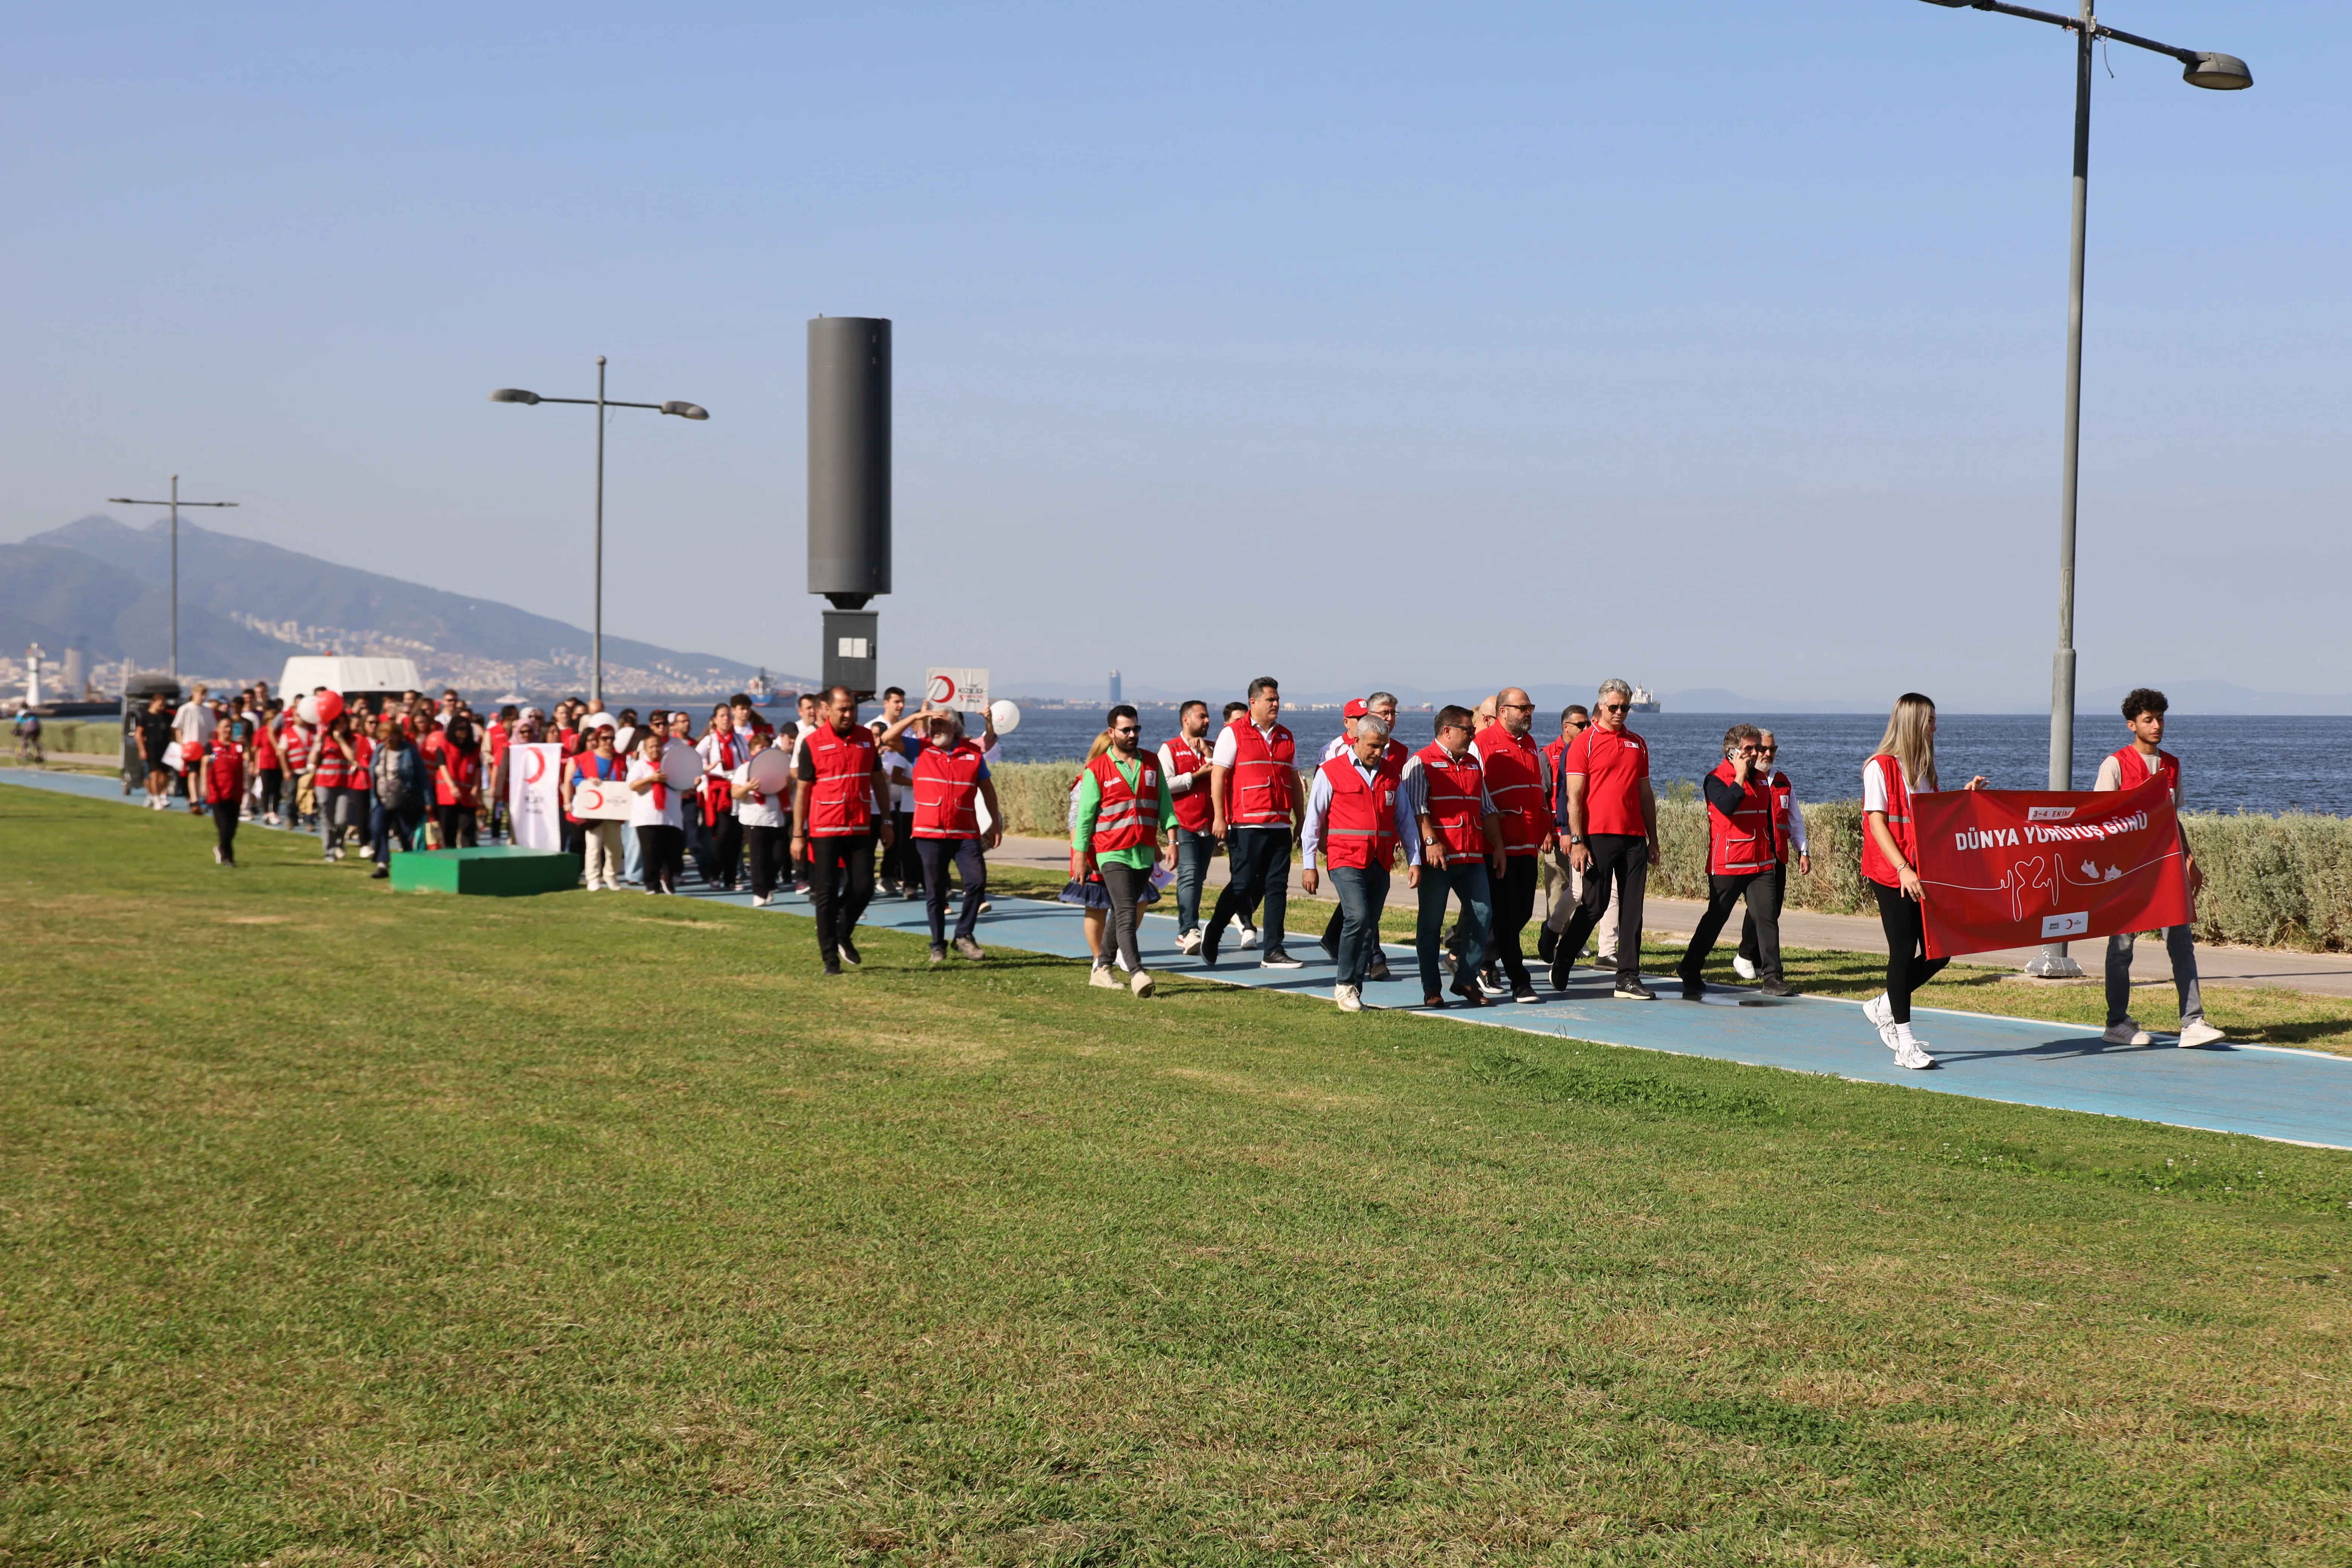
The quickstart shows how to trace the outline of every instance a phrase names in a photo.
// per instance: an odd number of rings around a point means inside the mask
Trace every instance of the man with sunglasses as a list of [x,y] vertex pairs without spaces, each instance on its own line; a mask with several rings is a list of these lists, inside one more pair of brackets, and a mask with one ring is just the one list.
[[1595,706],[1595,723],[1578,736],[1567,752],[1559,823],[1569,840],[1570,866],[1584,878],[1581,899],[1558,942],[1550,973],[1554,990],[1565,990],[1577,956],[1612,900],[1616,904],[1618,931],[1615,995],[1622,999],[1654,1001],[1656,994],[1643,984],[1639,969],[1643,909],[1648,868],[1659,859],[1655,795],[1650,778],[1646,742],[1625,725],[1633,689],[1622,679],[1612,679],[1601,683]]
[[1527,691],[1512,687],[1496,694],[1496,721],[1477,733],[1472,744],[1482,768],[1486,790],[1500,817],[1506,858],[1503,873],[1492,885],[1492,926],[1484,968],[1501,971],[1515,1001],[1530,1005],[1539,1002],[1520,950],[1523,929],[1532,915],[1539,859],[1557,844],[1549,763],[1531,739],[1533,703]]
[[1702,781],[1709,828],[1709,900],[1677,969],[1685,1001],[1703,1000],[1706,987],[1700,973],[1735,905],[1746,900],[1748,930],[1758,934],[1759,989],[1771,997],[1795,994],[1782,978],[1775,903],[1770,893],[1780,868],[1780,838],[1768,765],[1762,760],[1761,733],[1754,725],[1734,724],[1724,736],[1724,761]]
[[[1770,875],[1768,893],[1771,920],[1777,931],[1777,919],[1783,906],[1789,857],[1793,847],[1801,873],[1810,875],[1811,868],[1807,835],[1802,811],[1787,773],[1776,767],[1777,740],[1772,730],[1760,730],[1759,771],[1765,776],[1771,794],[1778,863]],[[1734,971],[1744,980],[1758,978],[1759,946],[1756,922],[1752,920],[1746,923],[1741,941],[1733,961]]]
[[[1538,958],[1547,965],[1555,960],[1559,934],[1564,931],[1582,897],[1583,877],[1571,864],[1566,840],[1556,841],[1552,858],[1552,876],[1557,890],[1538,935]],[[1567,750],[1591,721],[1589,710],[1582,704],[1570,704],[1561,711],[1561,734],[1544,749],[1553,777],[1553,809],[1556,821],[1562,821]],[[1608,921],[1604,903],[1597,946],[1600,963],[1613,968],[1618,939],[1615,923]]]

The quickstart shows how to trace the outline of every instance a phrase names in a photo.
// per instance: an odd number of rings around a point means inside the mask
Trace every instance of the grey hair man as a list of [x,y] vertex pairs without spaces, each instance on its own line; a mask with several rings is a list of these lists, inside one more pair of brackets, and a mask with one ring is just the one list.
[[1344,915],[1334,999],[1342,1011],[1360,1011],[1370,954],[1380,948],[1379,928],[1397,851],[1402,848],[1409,887],[1419,887],[1423,853],[1417,821],[1400,786],[1402,762],[1391,756],[1388,722],[1370,712],[1358,718],[1350,752],[1324,762],[1315,773],[1303,823],[1301,886],[1309,895],[1317,890],[1316,850],[1325,851],[1334,891]]
[[1565,990],[1577,956],[1610,903],[1615,902],[1619,929],[1614,995],[1626,1000],[1654,1000],[1639,972],[1640,942],[1647,872],[1659,859],[1655,795],[1651,782],[1646,742],[1627,726],[1633,690],[1622,679],[1602,681],[1596,700],[1593,724],[1580,734],[1564,753],[1559,827],[1569,841],[1570,864],[1583,878],[1583,891],[1576,912],[1558,941],[1550,978],[1555,990]]
[[[1349,701],[1343,710],[1343,732],[1326,745],[1320,762],[1349,754],[1354,748],[1360,721],[1365,716],[1379,720],[1386,740],[1386,756],[1401,770],[1410,756],[1408,749],[1392,738],[1400,702],[1393,693],[1377,690],[1365,699]],[[1344,909],[1336,906],[1319,944],[1336,964],[1339,959],[1339,944],[1344,924]],[[1378,982],[1391,978],[1385,954],[1375,942],[1366,979]]]

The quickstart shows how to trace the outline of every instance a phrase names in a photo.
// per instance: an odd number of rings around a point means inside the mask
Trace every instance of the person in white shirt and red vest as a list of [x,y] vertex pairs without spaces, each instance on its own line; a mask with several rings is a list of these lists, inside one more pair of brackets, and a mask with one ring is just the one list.
[[[2093,788],[2100,792],[2137,787],[2159,775],[2165,780],[2176,812],[2181,804],[2180,768],[2178,758],[2161,748],[2169,702],[2161,691],[2145,688],[2133,689],[2123,701],[2122,713],[2133,740],[2103,760]],[[2180,1025],[2177,1044],[2184,1047],[2202,1047],[2224,1040],[2224,1032],[2205,1020],[2190,924],[2165,928],[2163,936],[2177,991]],[[2108,939],[2105,980],[2108,1020],[2103,1037],[2110,1044],[2146,1046],[2154,1040],[2129,1015],[2132,957],[2137,933],[2116,933]],[[2192,907],[2203,879],[2183,835],[2182,861]]]
[[[1326,744],[1318,765],[1350,754],[1355,745],[1357,721],[1369,714],[1380,719],[1389,735],[1386,753],[1401,771],[1406,766],[1412,754],[1409,749],[1393,738],[1399,700],[1391,693],[1378,690],[1365,699],[1349,700],[1343,707],[1343,732]],[[1329,957],[1337,963],[1346,910],[1336,907],[1319,943]],[[1375,943],[1366,980],[1376,982],[1391,978],[1385,954]]]
[[1492,886],[1492,927],[1484,966],[1491,973],[1498,967],[1515,1001],[1532,1005],[1539,1001],[1520,949],[1522,933],[1533,912],[1540,859],[1556,843],[1548,761],[1531,738],[1534,706],[1527,691],[1513,687],[1496,693],[1495,721],[1478,732],[1472,744],[1482,766],[1486,790],[1499,816],[1506,856],[1504,871]]
[[[1930,698],[1910,691],[1897,698],[1877,750],[1865,761],[1862,777],[1864,838],[1860,868],[1878,905],[1888,952],[1886,992],[1864,1004],[1864,1013],[1903,1069],[1932,1069],[1936,1060],[1910,1030],[1911,994],[1942,970],[1949,959],[1926,957],[1923,907],[1927,896],[1918,875],[1912,796],[1940,790],[1935,755],[1936,710]],[[1989,781],[1976,774],[1965,787],[1981,790]]]
[[[1459,935],[1465,952],[1486,952],[1491,908],[1491,880],[1502,877],[1506,863],[1500,816],[1486,786],[1482,766],[1471,748],[1474,721],[1470,710],[1450,704],[1435,715],[1436,740],[1409,759],[1402,776],[1402,790],[1419,826],[1425,870],[1419,886],[1416,956],[1427,1007],[1441,1007],[1439,945],[1448,896],[1458,898],[1462,910]],[[1470,964],[1459,964],[1452,990],[1468,1006],[1487,1005]]]
[[1180,708],[1179,732],[1159,748],[1160,765],[1168,784],[1176,817],[1178,952],[1191,953],[1202,945],[1198,909],[1209,865],[1214,854],[1211,783],[1213,745],[1208,739],[1209,713],[1205,701],[1191,699]]
[[1228,846],[1229,880],[1220,893],[1203,937],[1200,954],[1205,966],[1214,967],[1226,922],[1264,900],[1262,968],[1302,968],[1282,947],[1290,853],[1305,809],[1295,770],[1297,749],[1292,732],[1279,721],[1280,698],[1277,680],[1261,676],[1249,684],[1249,710],[1231,722],[1217,739],[1212,759],[1212,834]]
[[1761,731],[1741,722],[1727,729],[1723,742],[1725,761],[1701,781],[1707,811],[1709,900],[1678,967],[1684,1000],[1701,1000],[1706,989],[1701,971],[1735,905],[1746,900],[1748,930],[1757,936],[1760,991],[1772,997],[1795,994],[1782,976],[1773,885],[1781,860],[1770,778],[1763,772]]
[[1310,895],[1318,891],[1317,849],[1324,851],[1343,919],[1338,947],[1339,973],[1333,997],[1341,1011],[1360,1011],[1370,955],[1380,948],[1380,921],[1399,848],[1403,851],[1409,888],[1419,888],[1423,855],[1417,822],[1402,792],[1402,748],[1391,746],[1389,723],[1368,712],[1356,718],[1350,751],[1325,760],[1315,773],[1302,826],[1302,887]]
[[872,732],[857,722],[856,696],[845,686],[830,688],[825,720],[802,739],[797,760],[792,848],[794,861],[806,864],[824,974],[838,975],[844,961],[856,967],[863,961],[851,936],[873,893],[876,847],[887,848],[892,841],[889,787]]
[[1613,901],[1618,922],[1614,994],[1621,999],[1654,1000],[1640,975],[1640,944],[1647,872],[1659,859],[1656,806],[1645,741],[1627,726],[1632,688],[1621,679],[1602,681],[1596,699],[1593,723],[1578,735],[1565,753],[1559,821],[1570,841],[1570,863],[1584,879],[1577,910],[1558,940],[1550,976],[1555,990],[1565,990],[1577,956],[1605,910]]
[[[982,850],[1000,844],[1003,814],[981,747],[964,737],[959,713],[940,709],[928,714],[929,740],[911,769],[911,833],[922,870],[930,936],[930,963],[942,963],[947,956],[945,919],[951,868],[960,871],[965,893],[954,936],[954,950],[965,959],[978,961],[986,955],[974,938],[975,923],[985,896],[986,871]],[[992,825],[983,836],[979,824],[979,804],[984,801]]]

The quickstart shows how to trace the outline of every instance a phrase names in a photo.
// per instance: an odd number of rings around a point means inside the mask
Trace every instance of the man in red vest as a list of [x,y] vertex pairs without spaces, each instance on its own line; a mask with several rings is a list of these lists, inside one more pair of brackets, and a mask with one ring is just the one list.
[[[923,873],[930,934],[930,963],[946,959],[945,925],[950,864],[961,875],[965,894],[954,937],[954,951],[970,961],[986,956],[974,939],[975,923],[985,896],[985,864],[982,849],[996,847],[1002,837],[1003,812],[981,748],[964,737],[959,713],[940,709],[928,714],[929,740],[911,769],[911,832]],[[991,826],[983,837],[979,825],[979,804],[985,803]]]
[[1702,1000],[1706,988],[1700,972],[1734,906],[1746,900],[1748,930],[1756,935],[1760,991],[1772,997],[1795,994],[1782,978],[1774,888],[1780,866],[1780,837],[1769,779],[1761,758],[1761,733],[1754,725],[1744,723],[1731,725],[1724,738],[1724,762],[1702,781],[1709,828],[1709,900],[1677,969],[1685,1001]]
[[1229,879],[1217,900],[1200,949],[1204,966],[1214,967],[1226,921],[1264,899],[1262,967],[1291,970],[1304,965],[1285,952],[1283,942],[1291,847],[1305,808],[1296,776],[1296,738],[1279,721],[1280,697],[1276,679],[1260,676],[1248,688],[1249,710],[1219,734],[1212,758],[1212,834],[1228,847]]
[[1209,866],[1214,853],[1211,782],[1213,745],[1208,738],[1209,712],[1205,701],[1192,699],[1180,709],[1179,731],[1158,749],[1161,771],[1168,783],[1176,818],[1177,950],[1187,954],[1200,949],[1199,905]]
[[[1343,706],[1343,732],[1328,742],[1317,765],[1349,754],[1355,744],[1358,721],[1368,715],[1376,716],[1390,733],[1386,753],[1401,770],[1411,759],[1411,750],[1393,738],[1399,700],[1392,693],[1377,690],[1365,699],[1349,700]],[[1335,909],[1319,944],[1336,964],[1345,916],[1345,909]],[[1381,982],[1391,978],[1385,954],[1376,943],[1365,978],[1369,982]]]
[[1487,792],[1500,817],[1506,855],[1505,869],[1493,887],[1493,927],[1484,966],[1491,973],[1498,967],[1516,1002],[1533,1004],[1539,1001],[1520,951],[1523,929],[1532,915],[1539,859],[1556,842],[1548,766],[1543,753],[1531,740],[1533,704],[1527,691],[1512,687],[1497,693],[1496,721],[1477,733],[1472,746],[1482,766]]
[[[1777,763],[1777,738],[1770,729],[1761,729],[1758,773],[1770,792],[1779,862],[1771,876],[1769,893],[1775,923],[1785,899],[1787,875],[1792,853],[1801,874],[1811,875],[1809,843],[1801,803],[1796,798],[1791,779]],[[1758,977],[1757,925],[1748,921],[1732,963],[1737,975],[1750,981]]]
[[[2178,758],[2161,749],[2169,701],[2161,691],[2137,688],[2125,698],[2121,710],[2132,740],[2103,761],[2093,788],[2096,791],[2133,788],[2160,775],[2166,780],[2176,811],[2180,804],[2180,767]],[[2226,1036],[2204,1018],[2190,925],[2165,928],[2163,935],[2176,985],[2181,1026],[2177,1043],[2185,1048],[2222,1042]],[[2129,1016],[2131,961],[2137,933],[2119,933],[2109,937],[2105,967],[2106,1042],[2123,1045],[2150,1045],[2154,1038]],[[2192,904],[2203,879],[2183,837],[2182,862]]]
[[[1441,1007],[1439,946],[1448,894],[1459,899],[1462,911],[1458,935],[1465,952],[1486,952],[1491,908],[1491,879],[1500,878],[1507,865],[1500,816],[1485,784],[1483,770],[1472,748],[1474,715],[1459,706],[1448,705],[1435,716],[1436,740],[1407,761],[1401,785],[1420,830],[1425,871],[1419,887],[1416,952],[1426,1007]],[[1470,964],[1458,964],[1452,990],[1467,1005],[1487,1005]]]
[[802,740],[797,760],[792,851],[795,863],[806,863],[824,973],[838,976],[842,961],[855,966],[863,961],[850,935],[872,896],[875,849],[891,843],[890,790],[871,732],[857,722],[856,697],[845,686],[830,688],[825,721]]
[[1387,722],[1369,713],[1356,719],[1351,751],[1325,761],[1316,773],[1302,826],[1302,888],[1310,895],[1317,891],[1318,879],[1314,858],[1318,847],[1324,851],[1343,918],[1338,950],[1339,973],[1333,997],[1341,1011],[1360,1011],[1371,953],[1380,947],[1380,921],[1397,851],[1402,847],[1409,888],[1420,887],[1422,847],[1416,820],[1400,788],[1402,763],[1391,753]]
[[1640,941],[1647,871],[1659,858],[1654,792],[1650,780],[1647,743],[1626,725],[1632,688],[1621,679],[1603,681],[1595,704],[1595,723],[1582,731],[1567,751],[1560,822],[1569,837],[1570,864],[1585,879],[1579,908],[1557,942],[1550,977],[1555,990],[1564,990],[1577,957],[1610,902],[1616,903],[1619,934],[1614,995],[1622,999],[1655,1000],[1639,975]]

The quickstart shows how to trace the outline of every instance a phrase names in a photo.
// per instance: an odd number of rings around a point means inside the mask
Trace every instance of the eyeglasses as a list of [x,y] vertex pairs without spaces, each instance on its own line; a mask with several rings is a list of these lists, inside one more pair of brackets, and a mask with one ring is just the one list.
[[1501,709],[1518,710],[1532,710],[1533,703],[1521,703],[1517,704],[1507,703],[1500,703],[1497,707]]

